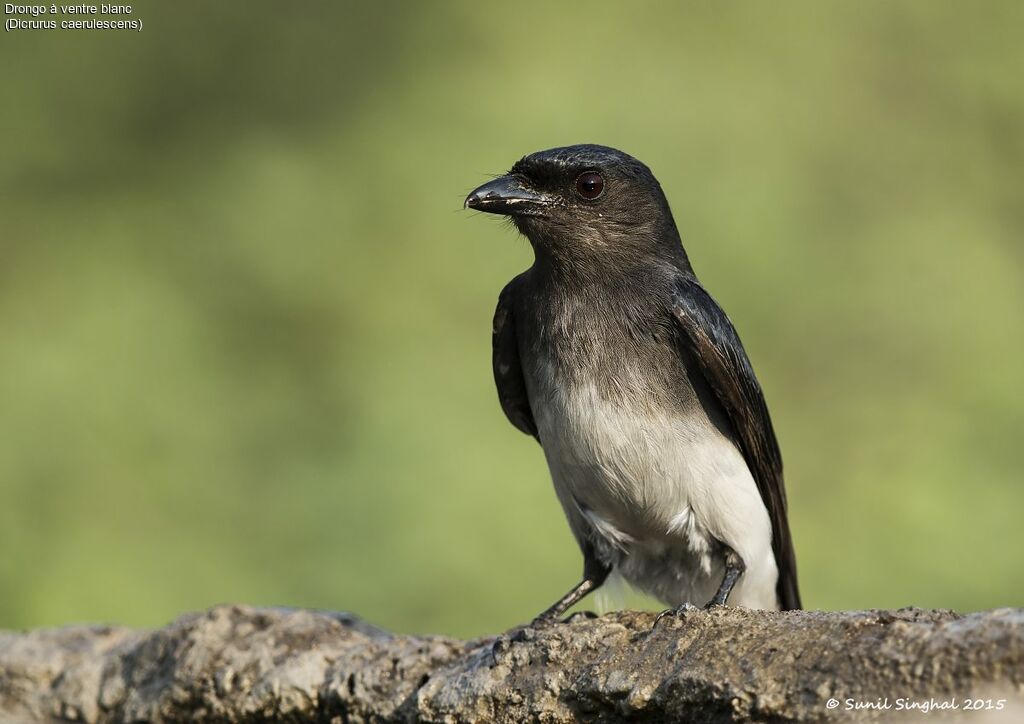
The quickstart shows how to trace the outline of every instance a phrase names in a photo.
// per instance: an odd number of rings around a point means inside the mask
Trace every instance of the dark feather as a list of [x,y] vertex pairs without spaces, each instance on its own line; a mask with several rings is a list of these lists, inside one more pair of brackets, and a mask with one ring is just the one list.
[[733,326],[723,311],[692,275],[681,275],[676,282],[672,302],[672,312],[688,343],[680,350],[695,362],[724,410],[738,439],[738,444],[755,480],[771,521],[773,534],[772,543],[779,574],[777,592],[782,610],[801,608],[793,546],[788,524],[781,455],[763,395],[745,351]]
[[516,277],[501,292],[494,317],[492,335],[493,359],[493,371],[501,406],[508,419],[515,427],[539,440],[537,427],[529,404],[524,376],[522,370],[515,324],[513,299],[515,291],[520,282],[520,277]]

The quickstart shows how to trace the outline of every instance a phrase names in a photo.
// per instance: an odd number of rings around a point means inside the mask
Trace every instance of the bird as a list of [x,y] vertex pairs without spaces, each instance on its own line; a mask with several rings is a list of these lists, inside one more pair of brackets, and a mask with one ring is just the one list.
[[648,166],[622,151],[594,143],[545,149],[522,157],[509,171],[479,186],[466,197],[463,208],[507,217],[532,246],[534,262],[500,291],[492,330],[493,372],[501,407],[511,424],[541,444],[557,497],[583,557],[582,580],[532,621],[536,624],[553,623],[614,574],[669,607],[664,613],[729,605],[771,610],[801,608],[793,543],[788,522],[781,454],[761,387],[733,324],[695,275],[664,192]]

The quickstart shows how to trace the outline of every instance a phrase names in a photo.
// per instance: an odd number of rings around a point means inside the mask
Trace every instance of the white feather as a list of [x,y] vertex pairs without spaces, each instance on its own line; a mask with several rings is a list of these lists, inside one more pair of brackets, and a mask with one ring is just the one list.
[[574,528],[582,519],[605,545],[603,555],[614,560],[617,569],[629,583],[674,607],[688,601],[701,606],[713,596],[724,572],[714,541],[722,541],[738,553],[747,566],[729,600],[730,604],[773,609],[779,607],[775,591],[777,571],[771,547],[771,526],[766,509],[745,460],[735,444],[702,415],[687,416],[662,411],[639,413],[603,398],[592,383],[568,386],[539,384],[546,394],[534,400],[534,411],[555,488]]

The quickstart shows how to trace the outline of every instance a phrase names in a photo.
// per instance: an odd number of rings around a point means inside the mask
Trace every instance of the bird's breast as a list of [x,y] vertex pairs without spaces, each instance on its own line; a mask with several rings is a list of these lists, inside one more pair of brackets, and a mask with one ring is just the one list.
[[599,339],[577,339],[570,347],[563,338],[561,347],[539,352],[526,376],[530,402],[555,485],[563,499],[568,497],[632,538],[667,529],[674,517],[687,507],[695,479],[704,479],[708,467],[746,466],[734,445],[715,428],[697,400],[681,362],[665,348],[627,343],[609,347],[609,335]]

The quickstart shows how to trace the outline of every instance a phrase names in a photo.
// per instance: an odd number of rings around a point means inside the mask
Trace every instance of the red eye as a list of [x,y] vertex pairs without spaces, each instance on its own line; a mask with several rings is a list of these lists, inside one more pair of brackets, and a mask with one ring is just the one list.
[[590,200],[597,199],[603,193],[604,187],[604,181],[601,175],[596,172],[585,172],[578,177],[576,181],[576,190],[579,195],[585,199]]

